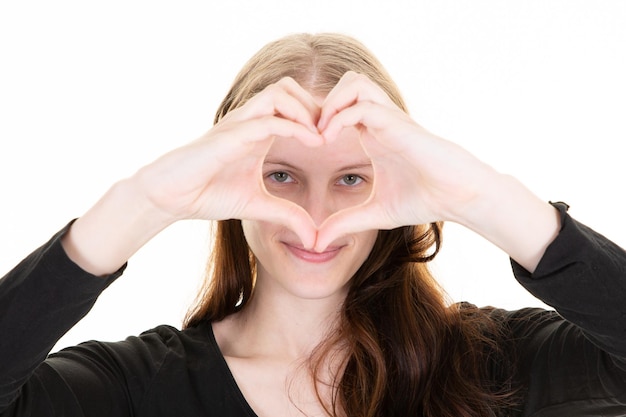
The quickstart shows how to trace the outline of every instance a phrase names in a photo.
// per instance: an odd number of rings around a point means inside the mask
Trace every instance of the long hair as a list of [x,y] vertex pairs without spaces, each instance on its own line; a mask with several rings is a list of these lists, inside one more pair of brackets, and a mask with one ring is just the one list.
[[[468,305],[448,306],[443,292],[431,275],[426,263],[434,258],[440,248],[442,224],[434,223],[380,231],[370,255],[352,278],[337,329],[315,349],[308,363],[316,382],[326,360],[339,346],[346,359],[331,383],[332,391],[331,402],[320,400],[332,417],[343,413],[350,416],[402,416],[473,417],[494,416],[507,402],[509,391],[506,381],[494,381],[488,369],[498,359],[498,329],[485,312]],[[365,74],[382,88],[400,109],[408,112],[399,90],[379,61],[362,44],[348,36],[337,34],[296,34],[268,44],[252,57],[240,72],[216,113],[215,123],[269,85],[288,75],[312,93],[327,94],[348,70]],[[244,308],[252,296],[256,274],[255,258],[248,246],[239,220],[219,221],[204,287],[184,323],[187,328],[208,321],[218,321]]]

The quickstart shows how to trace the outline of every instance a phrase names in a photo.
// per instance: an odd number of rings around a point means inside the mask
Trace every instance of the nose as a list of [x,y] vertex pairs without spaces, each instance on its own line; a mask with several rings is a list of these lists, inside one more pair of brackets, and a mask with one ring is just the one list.
[[305,194],[300,204],[308,213],[317,226],[321,225],[327,218],[338,210],[336,199],[328,189],[324,187],[311,187]]

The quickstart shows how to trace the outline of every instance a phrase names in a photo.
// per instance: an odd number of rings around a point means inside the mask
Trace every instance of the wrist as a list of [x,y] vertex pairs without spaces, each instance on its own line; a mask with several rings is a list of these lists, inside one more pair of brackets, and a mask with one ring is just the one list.
[[545,250],[558,234],[560,227],[559,213],[551,205],[534,194],[515,178],[504,174],[497,174],[482,186],[480,195],[467,206],[462,214],[457,216],[453,220],[474,231],[505,251],[508,255],[529,271],[534,271]]
[[130,178],[114,184],[100,200],[73,224],[68,232],[62,239],[62,244],[70,259],[86,271],[98,276],[110,274],[118,269],[138,250],[148,241],[162,230],[175,221],[172,217],[154,207],[137,186],[137,182]]

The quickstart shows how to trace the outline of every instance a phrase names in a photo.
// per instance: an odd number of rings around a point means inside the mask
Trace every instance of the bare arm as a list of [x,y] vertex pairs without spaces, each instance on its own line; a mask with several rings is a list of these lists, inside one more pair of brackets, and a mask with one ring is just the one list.
[[63,240],[63,246],[72,260],[89,272],[99,276],[114,271],[149,240],[173,222],[184,219],[220,220],[233,218],[266,220],[284,224],[297,232],[305,245],[311,247],[315,241],[316,229],[308,214],[301,207],[268,194],[260,182],[262,162],[274,136],[292,137],[308,146],[318,146],[323,142],[314,125],[315,105],[312,97],[291,79],[284,79],[257,95],[240,108],[233,111],[205,135],[194,141],[170,152],[140,170],[133,176],[117,183],[86,213],[77,220]]

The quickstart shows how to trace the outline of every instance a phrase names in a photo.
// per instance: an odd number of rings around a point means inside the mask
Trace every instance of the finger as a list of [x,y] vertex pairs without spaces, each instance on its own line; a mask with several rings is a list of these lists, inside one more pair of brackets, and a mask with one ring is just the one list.
[[368,230],[372,230],[389,229],[394,227],[390,221],[385,220],[385,216],[381,216],[381,211],[377,204],[366,204],[345,209],[338,212],[327,218],[319,228],[314,248],[315,251],[323,251],[333,242],[343,236]]
[[329,122],[336,114],[358,102],[365,101],[369,101],[389,106],[394,104],[385,92],[376,84],[364,75],[349,71],[340,80],[327,96],[322,105],[320,117],[317,126],[319,130],[324,130]]
[[315,243],[317,236],[317,228],[313,220],[307,212],[300,206],[290,201],[275,197],[268,194],[267,199],[260,198],[249,206],[250,216],[244,216],[249,220],[259,220],[284,225],[298,236],[305,249],[312,249]]
[[234,111],[231,119],[239,121],[276,115],[301,124],[315,132],[317,129],[312,116],[306,106],[295,97],[276,87],[272,87],[253,97],[250,101],[240,108]]
[[326,127],[320,130],[327,143],[332,143],[344,128],[354,126],[363,126],[368,129],[373,130],[383,129],[389,127],[397,128],[399,125],[398,121],[405,117],[405,114],[398,109],[388,107],[369,101],[363,101],[344,109],[340,112],[335,114],[333,118],[329,120]]
[[319,100],[312,96],[310,92],[305,89],[291,77],[285,77],[277,83],[285,88],[286,91],[300,101],[309,111],[312,117],[316,127],[320,115],[321,109],[319,102]]
[[[317,132],[313,132],[301,124],[287,119],[283,119],[275,116],[263,116],[265,117],[243,121],[236,126],[236,135],[244,143],[250,143],[265,140],[269,138],[277,136],[296,139],[307,146],[313,147],[322,145],[324,141],[323,137]],[[237,141],[233,141],[231,137],[226,139],[231,143],[235,145]],[[232,130],[225,133],[229,135],[235,134]]]
[[251,98],[248,102],[238,109],[233,111],[229,119],[236,120],[242,120],[261,117],[271,115],[279,115],[290,120],[300,123],[308,127],[312,131],[318,131],[316,126],[320,111],[318,106],[313,97],[296,82],[290,78],[285,78],[276,83],[269,85],[262,91]]

